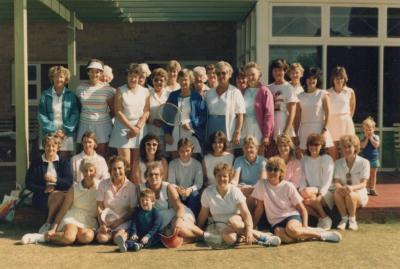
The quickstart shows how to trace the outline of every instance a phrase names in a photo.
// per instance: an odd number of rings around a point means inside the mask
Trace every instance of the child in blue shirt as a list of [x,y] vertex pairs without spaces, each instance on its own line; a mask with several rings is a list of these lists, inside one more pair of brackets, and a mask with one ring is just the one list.
[[129,230],[128,229],[129,235],[128,240],[126,240],[121,236],[117,236],[115,240],[119,248],[120,252],[125,252],[129,250],[138,251],[145,247],[147,248],[155,245],[160,242],[159,232],[161,228],[161,218],[158,212],[154,206],[156,198],[154,193],[151,189],[146,189],[141,192],[139,198],[140,207],[135,211],[132,217],[132,221]]
[[379,154],[380,140],[378,135],[374,134],[376,123],[371,117],[367,117],[362,123],[363,128],[364,132],[364,138],[360,144],[362,151],[361,155],[365,158],[370,161],[370,174],[368,191],[369,195],[377,196],[379,194],[376,192],[377,170],[380,166],[379,158]]

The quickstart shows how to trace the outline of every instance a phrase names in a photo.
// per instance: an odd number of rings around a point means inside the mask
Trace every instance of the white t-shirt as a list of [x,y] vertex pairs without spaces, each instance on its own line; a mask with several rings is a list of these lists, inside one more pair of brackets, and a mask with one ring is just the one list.
[[[282,134],[285,127],[288,115],[287,108],[288,103],[296,103],[299,101],[294,88],[287,82],[282,83],[284,84],[277,85],[273,83],[268,86],[272,93],[274,98],[274,107],[275,111],[274,115],[275,115],[274,119],[275,123],[274,132],[274,136],[275,140],[278,135]],[[290,132],[290,136],[295,137],[295,133],[293,127]]]
[[207,154],[203,159],[205,164],[207,176],[208,182],[207,180],[207,185],[211,185],[215,184],[216,180],[214,174],[214,169],[216,165],[220,163],[224,163],[228,164],[232,166],[233,164],[234,157],[235,156],[230,153],[226,152],[221,156],[217,156],[219,157],[214,156],[211,154]]
[[174,160],[169,163],[168,174],[168,182],[172,184],[186,188],[190,187],[193,191],[197,191],[201,189],[203,184],[203,174],[201,164],[200,162],[192,158],[191,158],[189,162],[183,163],[179,158]]
[[370,175],[370,165],[368,160],[362,157],[357,155],[354,163],[351,169],[348,168],[345,158],[343,158],[336,160],[335,165],[334,177],[335,179],[339,179],[342,184],[346,185],[347,183],[346,174],[349,173],[351,174],[351,180],[352,184],[350,185],[354,185],[358,184],[362,182],[361,180],[364,179],[368,180]]
[[201,202],[202,206],[209,209],[213,220],[217,222],[227,222],[232,216],[240,213],[238,207],[239,204],[246,202],[246,198],[240,190],[240,189],[233,185],[229,184],[228,191],[223,197],[219,194],[215,185],[209,187],[205,189],[203,193],[201,198]]
[[295,215],[299,215],[299,213],[295,206],[300,203],[303,199],[297,191],[293,184],[287,181],[283,180],[276,186],[272,185],[266,180],[261,180],[254,186],[254,190],[252,194],[252,197],[258,200],[263,201],[265,210],[268,220],[271,225],[277,224],[285,219],[290,216]]
[[334,163],[332,159],[329,155],[325,154],[314,159],[309,156],[305,156],[302,160],[302,164],[305,177],[301,180],[299,188],[300,191],[308,187],[317,187],[322,195],[323,197],[327,193],[332,183],[334,168]]

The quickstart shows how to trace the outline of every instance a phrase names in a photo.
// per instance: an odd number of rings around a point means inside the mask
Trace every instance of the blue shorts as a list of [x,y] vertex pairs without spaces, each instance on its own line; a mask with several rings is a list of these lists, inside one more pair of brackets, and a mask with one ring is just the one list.
[[375,159],[377,160],[369,160],[370,166],[370,168],[379,168],[380,166],[380,164],[379,159]]
[[290,216],[286,218],[280,222],[274,225],[272,225],[271,230],[272,233],[274,233],[275,228],[280,227],[286,228],[287,223],[291,220],[296,220],[300,222],[301,223],[302,223],[302,219],[300,215],[294,215]]

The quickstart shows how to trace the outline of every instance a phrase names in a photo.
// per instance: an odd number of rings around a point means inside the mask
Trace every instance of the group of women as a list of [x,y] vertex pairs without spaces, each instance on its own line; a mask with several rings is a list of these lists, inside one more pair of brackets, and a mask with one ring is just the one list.
[[[354,134],[352,118],[355,108],[355,92],[346,86],[347,74],[342,66],[332,72],[332,89],[321,90],[321,70],[312,67],[305,75],[306,91],[299,82],[305,71],[298,62],[289,67],[284,59],[275,60],[270,67],[274,82],[267,86],[261,83],[261,73],[259,65],[251,61],[237,72],[236,81],[238,88],[229,83],[234,71],[229,63],[222,61],[204,68],[182,69],[177,61],[170,61],[165,68],[156,68],[151,72],[146,64],[130,63],[125,72],[126,83],[116,89],[109,86],[110,77],[101,61],[93,58],[87,65],[89,81],[78,86],[74,93],[66,88],[69,78],[69,70],[61,66],[52,67],[48,74],[53,86],[42,94],[38,111],[44,154],[30,165],[26,179],[27,188],[33,191],[33,205],[49,212],[47,219],[38,234],[27,234],[22,239],[23,243],[51,241],[58,244],[89,243],[95,239],[100,243],[108,243],[118,236],[125,236],[131,215],[138,203],[138,189],[149,188],[156,193],[156,209],[163,212],[163,227],[178,233],[189,242],[208,235],[204,230],[210,220],[225,223],[220,231],[225,242],[231,245],[240,242],[251,243],[256,240],[272,245],[300,240],[317,239],[337,242],[341,240],[340,233],[330,231],[332,224],[330,211],[335,203],[342,218],[337,228],[357,230],[355,215],[357,208],[367,203],[366,183],[369,177],[369,162],[359,156],[360,142]],[[192,147],[189,153],[202,162],[203,183],[199,189],[202,194],[197,217],[184,203],[178,186],[168,183],[168,160],[180,158],[179,141],[187,139]],[[166,103],[175,104],[180,110],[180,116],[172,127],[161,119],[160,106]],[[263,213],[267,218],[273,235],[255,230]],[[308,213],[318,218],[318,228],[308,228]],[[75,140],[83,148],[82,152],[70,158]],[[110,148],[116,149],[118,156],[110,157]],[[342,158],[337,160],[339,144]],[[290,82],[284,80],[289,70]]]

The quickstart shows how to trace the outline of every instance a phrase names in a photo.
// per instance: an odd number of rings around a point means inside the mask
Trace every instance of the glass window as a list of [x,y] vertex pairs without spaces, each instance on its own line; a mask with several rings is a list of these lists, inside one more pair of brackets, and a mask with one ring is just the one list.
[[36,65],[28,65],[28,80],[33,80],[33,81],[37,80],[37,76]]
[[387,36],[390,37],[400,37],[400,8],[388,8],[388,12],[387,31]]
[[400,51],[400,47],[385,47],[384,52],[384,113],[383,118],[384,122],[384,126],[392,126],[393,123],[400,123],[400,112],[399,108],[400,100],[399,90],[400,80],[400,57],[399,59]]
[[[287,46],[275,45],[270,47],[270,58],[271,62],[270,63],[274,60],[278,58],[283,58],[287,60],[289,64],[294,62],[298,62],[302,64],[305,69],[309,67],[322,67],[321,61],[322,57],[322,46]],[[270,77],[270,82],[272,82],[272,76],[270,73],[269,79]]]
[[306,37],[321,36],[321,7],[313,7],[291,6],[274,6],[272,9],[272,36],[297,36]]
[[28,97],[29,99],[36,100],[38,98],[37,93],[37,85],[33,84],[29,84],[28,87]]
[[[336,66],[344,66],[346,69],[349,77],[348,86],[354,89],[356,97],[356,109],[354,117],[354,121],[357,123],[361,123],[367,116],[371,116],[375,119],[377,119],[378,102],[378,58],[379,52],[378,47],[362,47],[340,46],[328,46],[327,64],[328,72],[329,72],[326,76],[327,81],[330,81],[330,71]],[[326,83],[329,88],[331,83]]]
[[89,78],[87,72],[86,65],[84,64],[80,65],[79,66],[79,80],[83,81],[88,80],[89,80]]
[[377,37],[378,33],[378,8],[342,7],[331,7],[330,28],[330,32],[331,36],[354,37]]

